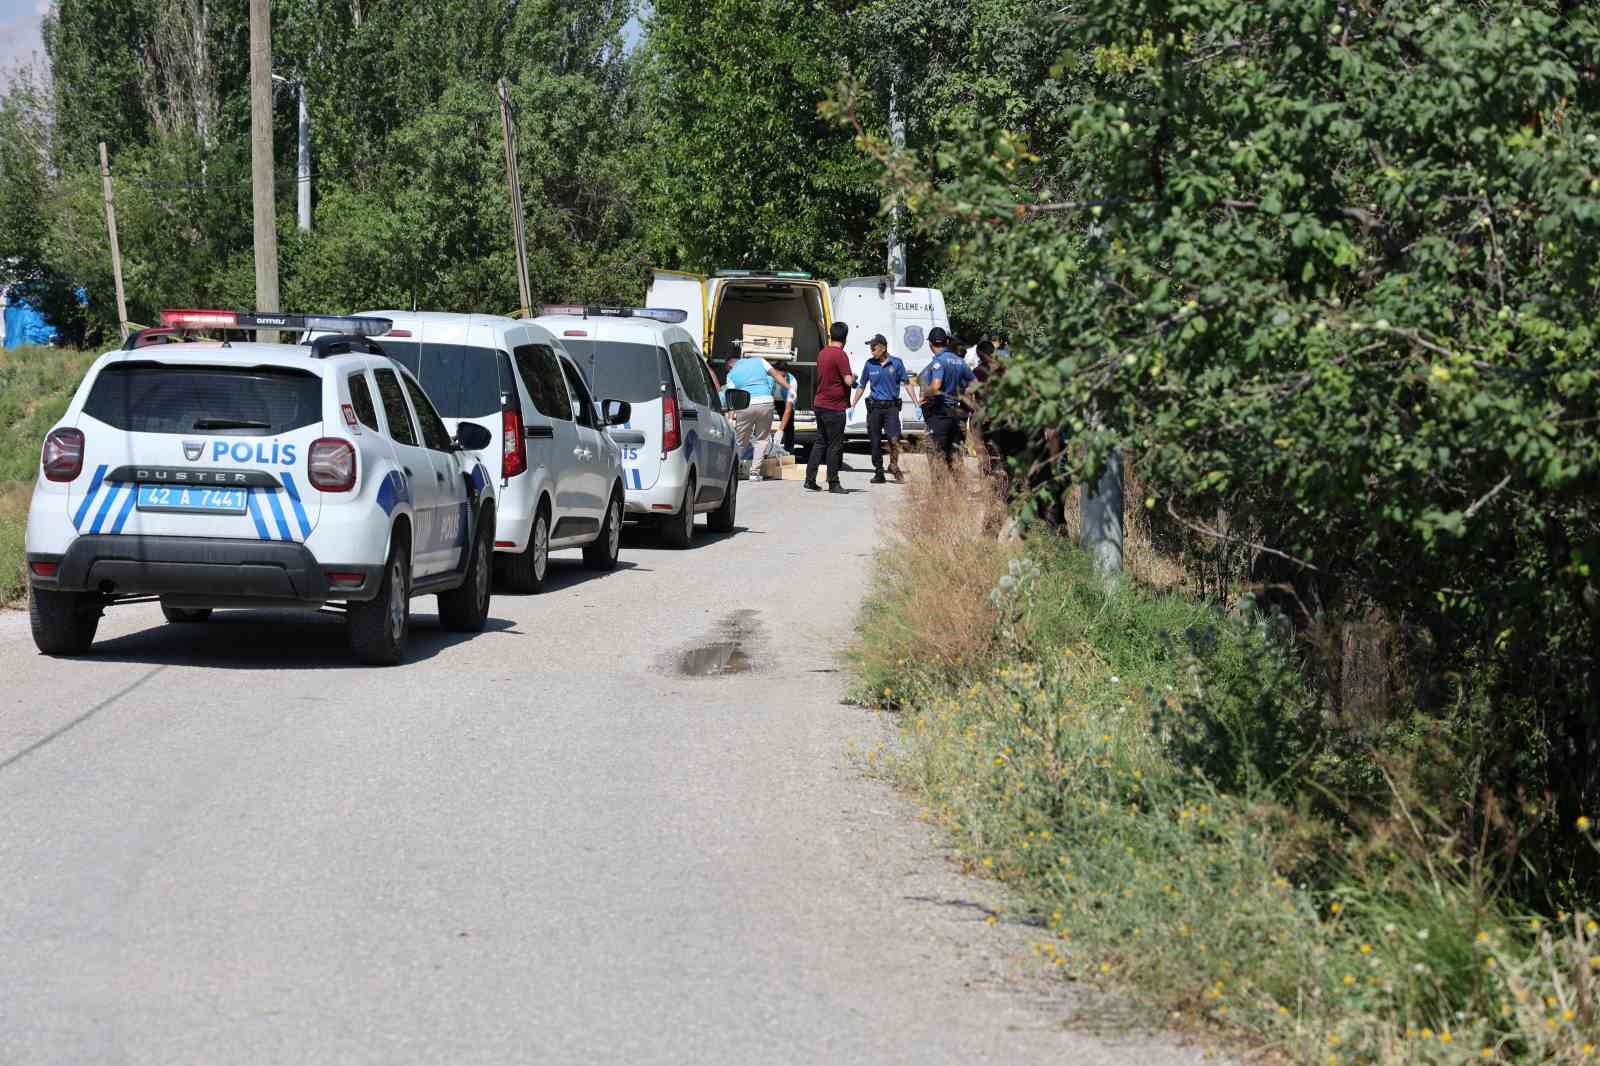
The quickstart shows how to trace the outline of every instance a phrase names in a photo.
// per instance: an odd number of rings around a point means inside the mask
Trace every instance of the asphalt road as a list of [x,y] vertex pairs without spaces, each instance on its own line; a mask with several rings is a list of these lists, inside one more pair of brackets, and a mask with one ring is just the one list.
[[[1192,1062],[1200,1051],[1130,1030],[1113,1007],[1079,999],[1026,964],[1032,929],[983,920],[1001,900],[997,885],[957,874],[905,798],[863,772],[857,753],[887,738],[888,724],[844,704],[838,658],[867,579],[876,521],[897,493],[855,474],[850,497],[805,495],[793,481],[743,486],[740,532],[675,552],[630,536],[618,572],[594,576],[570,552],[557,555],[554,591],[535,597],[496,596],[490,631],[468,639],[445,635],[419,599],[409,663],[386,671],[351,666],[338,620],[315,615],[221,614],[209,626],[167,626],[152,605],[110,612],[91,659],[55,662],[34,653],[23,614],[0,615],[0,1063],[867,1063]],[[743,673],[685,675],[728,662]]]

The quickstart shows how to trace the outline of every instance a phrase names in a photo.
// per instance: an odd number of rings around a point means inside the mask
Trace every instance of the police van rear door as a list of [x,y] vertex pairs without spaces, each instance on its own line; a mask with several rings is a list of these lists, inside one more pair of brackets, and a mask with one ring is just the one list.
[[[571,334],[579,330],[568,330],[563,340],[596,401],[615,399],[631,404],[630,419],[625,425],[611,428],[609,434],[620,446],[624,488],[629,491],[652,490],[658,479],[662,465],[664,422],[670,422],[662,400],[670,391],[678,403],[665,342],[642,331],[622,331],[605,320],[589,320],[581,328],[594,335],[575,339]],[[678,410],[680,433],[684,423]]]
[[87,393],[77,425],[85,436],[85,476],[70,488],[69,516],[80,534],[206,537],[304,542],[320,518],[322,494],[311,482],[308,471],[311,444],[324,435],[325,382],[313,366],[249,365],[220,354],[216,361],[161,359],[146,351],[104,365]]

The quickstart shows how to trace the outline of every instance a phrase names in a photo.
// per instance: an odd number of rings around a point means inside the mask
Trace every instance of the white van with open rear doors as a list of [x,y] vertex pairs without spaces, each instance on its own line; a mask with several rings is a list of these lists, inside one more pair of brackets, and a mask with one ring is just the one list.
[[[901,358],[913,374],[925,367],[930,357],[926,337],[934,325],[949,328],[943,295],[938,289],[894,287],[889,276],[853,278],[834,286],[800,271],[764,271],[724,269],[711,276],[655,269],[645,301],[650,307],[682,309],[686,314],[685,328],[693,331],[700,323],[702,349],[718,373],[748,324],[792,328],[797,357],[781,366],[796,376],[798,388],[794,426],[798,442],[809,443],[815,436],[814,394],[817,352],[825,345],[832,322],[843,321],[851,327],[846,349],[856,373],[868,357],[866,340],[879,331],[890,341],[891,354]],[[922,432],[921,413],[907,403],[901,418],[908,432]],[[866,427],[864,403],[846,433],[865,436]]]

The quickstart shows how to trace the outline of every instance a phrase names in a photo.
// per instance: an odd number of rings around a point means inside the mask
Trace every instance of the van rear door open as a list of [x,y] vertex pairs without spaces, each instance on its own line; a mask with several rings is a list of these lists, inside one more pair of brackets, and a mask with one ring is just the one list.
[[[683,327],[693,336],[705,337],[708,326],[706,299],[707,295],[707,277],[686,272],[663,270],[653,270],[645,302],[647,307],[682,310],[688,315]],[[701,343],[707,354],[706,339],[702,339]]]

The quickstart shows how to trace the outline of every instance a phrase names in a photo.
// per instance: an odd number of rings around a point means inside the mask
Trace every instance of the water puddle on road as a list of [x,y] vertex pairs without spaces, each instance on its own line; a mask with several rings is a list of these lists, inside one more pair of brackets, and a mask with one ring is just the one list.
[[708,677],[747,672],[750,668],[750,660],[739,643],[729,642],[715,642],[691,648],[679,653],[676,668],[679,674],[692,677]]
[[679,676],[695,678],[708,678],[747,673],[753,669],[756,651],[763,638],[763,629],[754,610],[743,609],[729,613],[717,623],[712,634],[671,654],[667,666],[669,671]]

